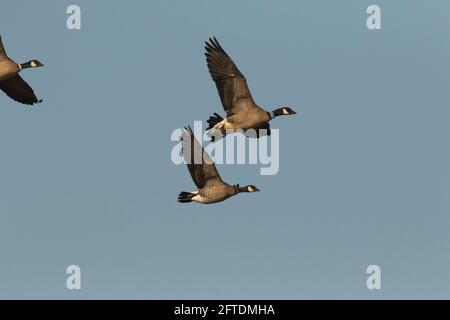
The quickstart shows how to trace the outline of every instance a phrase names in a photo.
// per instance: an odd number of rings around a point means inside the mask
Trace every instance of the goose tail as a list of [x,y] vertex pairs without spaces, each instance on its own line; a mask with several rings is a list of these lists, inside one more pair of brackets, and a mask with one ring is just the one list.
[[214,113],[214,115],[210,117],[207,121],[209,125],[207,129],[206,128],[207,135],[211,138],[211,142],[213,142],[220,139],[226,134],[224,128],[225,125],[227,120],[223,118],[223,117],[216,113]]
[[183,203],[187,203],[192,202],[192,198],[196,195],[192,194],[194,193],[182,191],[178,196],[178,202]]
[[209,125],[207,129],[208,130],[212,129],[217,124],[223,121],[224,119],[223,117],[216,113],[214,113],[214,115],[209,117],[209,120],[208,118],[207,122]]

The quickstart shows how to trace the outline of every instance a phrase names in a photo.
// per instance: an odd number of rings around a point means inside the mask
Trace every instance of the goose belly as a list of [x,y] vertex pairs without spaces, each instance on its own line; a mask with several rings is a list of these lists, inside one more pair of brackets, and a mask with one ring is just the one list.
[[192,200],[193,201],[199,203],[205,204],[209,204],[218,203],[223,201],[229,198],[231,196],[222,197],[208,198],[197,195],[198,196],[193,197]]
[[198,194],[192,198],[192,201],[200,203],[208,204],[220,202],[225,200],[231,197],[234,193],[232,189],[233,188],[225,188],[217,186],[218,187],[213,187],[205,188],[201,190],[199,190]]
[[244,113],[239,113],[228,118],[228,122],[229,121],[233,127],[233,129],[241,129],[245,130],[253,128],[257,128],[267,123],[270,119],[265,113],[255,112],[242,112]]

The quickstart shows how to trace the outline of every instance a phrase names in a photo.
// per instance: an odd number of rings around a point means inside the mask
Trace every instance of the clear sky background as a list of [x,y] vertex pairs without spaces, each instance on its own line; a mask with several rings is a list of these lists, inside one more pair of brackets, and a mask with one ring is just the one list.
[[[450,77],[450,2],[446,0],[420,1],[331,0],[287,1],[49,1],[2,0],[0,12],[0,32],[9,55],[20,63],[35,57],[46,64],[45,68],[23,71],[23,76],[45,102],[30,110],[0,94],[0,298],[120,298],[187,299],[244,298],[267,299],[332,298],[450,298],[450,148]],[[259,166],[219,166],[223,178],[231,183],[256,184],[263,192],[238,196],[216,206],[182,205],[175,202],[178,192],[195,188],[185,166],[174,166],[170,159],[172,130],[223,111],[203,58],[203,41],[215,34],[246,76],[256,102],[268,110],[290,105],[299,115],[275,120],[272,127],[280,129],[280,173],[275,176],[259,176]],[[82,8],[82,31],[71,31],[66,28],[66,7],[74,2]],[[82,270],[82,291],[68,291],[65,286],[67,265],[78,264]],[[382,31],[369,31],[366,27],[366,9],[371,3],[382,6]],[[373,263],[382,269],[382,290],[370,292],[366,287],[366,268]]]

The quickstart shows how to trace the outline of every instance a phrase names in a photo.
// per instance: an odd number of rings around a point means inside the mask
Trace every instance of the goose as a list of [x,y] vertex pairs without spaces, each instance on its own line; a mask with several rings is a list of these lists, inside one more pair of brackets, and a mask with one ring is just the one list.
[[198,189],[191,192],[181,192],[178,197],[178,202],[183,203],[195,202],[203,204],[210,204],[223,201],[241,192],[250,193],[260,191],[255,185],[248,185],[240,188],[239,184],[235,185],[231,185],[223,181],[218,172],[212,159],[196,139],[191,127],[183,128],[181,137],[182,143],[182,152],[189,171],[194,182]]
[[244,131],[251,129],[256,130],[256,137],[259,138],[261,133],[265,133],[259,129],[266,129],[265,135],[270,135],[270,126],[269,121],[279,116],[284,116],[296,114],[296,112],[288,107],[279,108],[269,112],[258,106],[253,99],[248,86],[246,79],[219,43],[214,36],[213,39],[209,38],[209,42],[205,41],[205,53],[207,65],[211,76],[216,85],[220,98],[222,104],[227,116],[223,117],[216,113],[208,119],[208,134],[214,142],[216,133],[226,135],[228,130],[232,131],[240,129]]
[[38,100],[33,90],[22,78],[19,74],[23,69],[40,67],[45,66],[37,60],[31,60],[25,63],[19,64],[8,57],[4,48],[1,37],[0,38],[0,89],[4,92],[12,99],[20,103],[27,105],[33,105],[42,102],[42,100]]

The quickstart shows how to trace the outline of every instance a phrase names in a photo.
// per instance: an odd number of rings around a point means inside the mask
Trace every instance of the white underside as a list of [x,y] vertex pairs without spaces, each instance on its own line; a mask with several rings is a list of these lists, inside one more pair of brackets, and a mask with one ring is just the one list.
[[225,119],[218,123],[213,127],[213,129],[217,129],[219,130],[224,129],[227,123],[227,119],[225,117]]
[[207,198],[203,197],[199,195],[197,195],[193,197],[192,200],[193,201],[199,203],[205,203],[207,202]]
[[208,129],[207,135],[210,137],[212,137],[216,131],[222,132],[229,128],[229,123],[226,118],[225,119],[216,124],[214,127],[209,130]]

